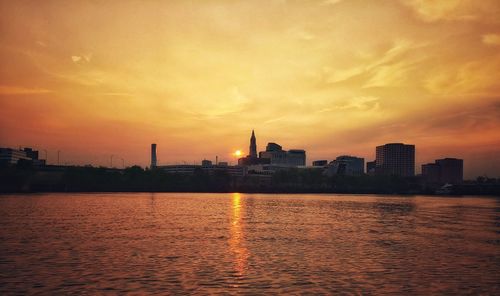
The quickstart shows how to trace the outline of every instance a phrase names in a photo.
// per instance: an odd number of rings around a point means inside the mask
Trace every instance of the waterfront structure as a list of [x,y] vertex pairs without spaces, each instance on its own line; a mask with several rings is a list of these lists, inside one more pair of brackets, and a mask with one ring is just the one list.
[[162,170],[167,173],[194,175],[197,170],[208,173],[209,174],[213,174],[217,172],[224,172],[231,176],[237,177],[241,177],[245,176],[247,172],[246,167],[242,166],[215,165],[207,165],[209,163],[205,163],[206,165],[171,165],[157,166],[158,169]]
[[409,145],[401,143],[390,143],[376,147],[376,162],[375,173],[379,175],[394,175],[406,177],[413,176],[415,175],[415,145]]
[[422,165],[422,177],[427,183],[454,184],[459,184],[463,182],[463,160],[455,158],[446,158],[442,159],[438,159],[433,163],[426,164]]
[[151,144],[151,163],[150,167],[152,168],[156,168],[157,166],[157,154],[156,149],[157,145],[155,144]]
[[39,152],[30,148],[18,149],[20,150],[9,148],[0,148],[0,164],[7,165],[16,165],[20,162],[28,162],[36,166],[42,166],[46,164],[46,160],[39,159]]
[[212,166],[212,161],[204,159],[203,161],[202,159],[202,167],[207,167]]
[[259,158],[264,159],[269,159],[269,164],[273,165],[290,166],[305,166],[306,162],[306,154],[305,150],[297,149],[292,149],[288,151],[283,150],[281,146],[275,143],[268,143],[266,150],[259,153]]
[[328,161],[326,160],[315,160],[317,161],[313,161],[312,164],[313,167],[324,167],[328,165]]
[[375,159],[374,161],[372,161],[366,162],[366,173],[369,175],[375,175],[376,163]]
[[438,164],[434,163],[429,163],[427,164],[423,164],[421,168],[422,168],[422,176],[423,180],[427,183],[440,183],[440,167]]
[[357,175],[362,175],[364,172],[364,158],[361,158],[347,155],[343,155],[338,157],[333,161],[329,163],[326,171],[327,175],[348,175],[352,176]]

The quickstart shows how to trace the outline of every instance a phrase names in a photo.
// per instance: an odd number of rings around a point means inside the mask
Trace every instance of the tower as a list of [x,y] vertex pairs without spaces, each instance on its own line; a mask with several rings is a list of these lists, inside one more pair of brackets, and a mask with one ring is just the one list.
[[151,163],[150,168],[155,168],[157,165],[157,161],[156,148],[156,144],[151,144]]
[[252,130],[252,134],[250,139],[250,143],[249,154],[250,158],[257,158],[257,152],[256,139],[255,135],[254,130]]

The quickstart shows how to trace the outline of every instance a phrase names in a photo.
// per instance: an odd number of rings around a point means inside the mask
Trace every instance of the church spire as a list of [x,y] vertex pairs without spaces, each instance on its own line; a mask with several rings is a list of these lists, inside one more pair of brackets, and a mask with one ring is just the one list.
[[249,156],[252,158],[257,158],[257,152],[256,139],[255,135],[254,130],[252,130],[252,134],[250,140]]

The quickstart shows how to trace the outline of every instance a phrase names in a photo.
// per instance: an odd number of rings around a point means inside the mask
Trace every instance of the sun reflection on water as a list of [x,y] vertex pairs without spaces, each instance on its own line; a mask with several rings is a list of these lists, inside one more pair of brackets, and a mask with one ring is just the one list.
[[244,275],[247,268],[247,262],[249,255],[248,249],[245,246],[245,241],[242,217],[243,203],[242,205],[241,198],[242,198],[240,193],[233,193],[231,197],[232,201],[231,216],[231,225],[230,230],[231,234],[229,242],[231,252],[233,252],[235,269],[238,275],[240,276]]

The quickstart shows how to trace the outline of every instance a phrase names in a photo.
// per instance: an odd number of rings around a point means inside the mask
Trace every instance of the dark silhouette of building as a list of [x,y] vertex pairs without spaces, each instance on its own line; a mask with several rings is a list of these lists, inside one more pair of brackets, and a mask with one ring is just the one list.
[[157,145],[155,144],[151,144],[151,168],[156,168],[157,166],[157,156],[156,149]]
[[268,164],[270,163],[268,159],[263,159],[258,157],[257,154],[256,136],[255,135],[254,130],[252,130],[252,132],[250,140],[249,153],[250,154],[245,157],[241,158],[238,159],[238,165],[246,166],[264,164]]
[[426,164],[422,165],[422,177],[425,182],[430,183],[440,183],[440,167],[438,164],[434,163],[428,163],[430,164]]
[[256,139],[255,135],[254,130],[252,130],[252,134],[250,140],[249,153],[249,157],[252,158],[257,158],[257,150]]
[[281,146],[275,143],[270,142],[266,147],[266,151],[262,151],[258,154],[260,159],[268,159],[270,164],[274,165],[293,166],[305,166],[306,162],[306,155],[305,150],[297,149],[292,149],[288,151],[283,150]]
[[432,183],[443,184],[447,183],[452,184],[459,184],[463,182],[463,160],[454,158],[445,158],[441,159],[435,160],[435,163],[431,163],[422,165],[422,178],[428,183]]
[[313,161],[312,164],[315,167],[323,167],[328,165],[328,161],[326,160],[315,160],[317,161]]
[[209,167],[213,165],[212,162],[212,161],[204,159],[203,161],[202,159],[202,167]]
[[39,152],[30,148],[18,149],[20,150],[9,148],[0,148],[0,164],[5,165],[15,165],[21,163],[36,166],[46,166],[46,160],[42,159],[39,159]]
[[328,165],[327,175],[362,175],[364,172],[364,158],[361,158],[353,156],[344,155],[338,157]]
[[376,164],[375,173],[381,175],[414,176],[415,174],[415,145],[406,145],[402,143],[390,143],[376,147]]
[[366,165],[366,173],[369,175],[374,175],[375,173],[376,166],[376,162],[375,160],[373,161],[367,162]]

